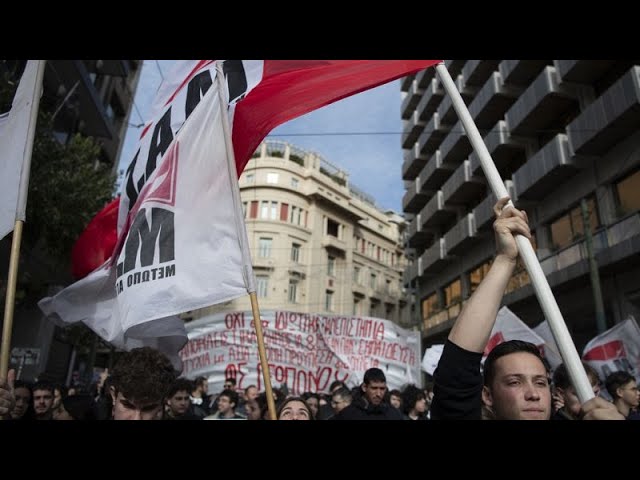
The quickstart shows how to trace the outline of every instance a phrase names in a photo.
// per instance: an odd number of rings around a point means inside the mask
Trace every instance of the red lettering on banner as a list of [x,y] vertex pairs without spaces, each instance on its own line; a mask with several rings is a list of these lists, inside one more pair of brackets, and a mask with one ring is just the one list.
[[232,312],[225,315],[225,325],[227,329],[231,330],[245,328],[244,312]]

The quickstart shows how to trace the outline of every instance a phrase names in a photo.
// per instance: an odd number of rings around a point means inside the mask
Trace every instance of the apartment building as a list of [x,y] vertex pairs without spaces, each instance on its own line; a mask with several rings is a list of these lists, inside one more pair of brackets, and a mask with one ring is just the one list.
[[[598,332],[589,267],[590,250],[597,261],[607,329],[632,314],[640,321],[640,63],[636,61],[592,60],[449,60],[445,62],[516,205],[528,212],[537,254],[578,350]],[[494,197],[487,186],[480,164],[434,69],[428,69],[403,79],[401,86],[404,97],[400,111],[404,123],[402,176],[406,190],[402,205],[408,224],[406,245],[410,264],[404,274],[405,286],[413,292],[420,305],[415,314],[422,326],[424,345],[443,341],[465,302],[488,271],[495,251],[492,229]],[[525,269],[519,266],[509,284],[503,302],[532,327],[544,319]],[[587,249],[586,231],[593,236],[593,248]]]
[[[399,214],[377,208],[373,199],[350,182],[348,173],[313,152],[305,151],[283,142],[263,142],[245,168],[239,182],[260,308],[343,315],[369,316],[387,319],[406,327],[410,325],[409,307],[402,283],[402,274],[406,265],[402,240],[404,220]],[[215,311],[232,310],[251,310],[247,297],[192,313],[195,319]]]

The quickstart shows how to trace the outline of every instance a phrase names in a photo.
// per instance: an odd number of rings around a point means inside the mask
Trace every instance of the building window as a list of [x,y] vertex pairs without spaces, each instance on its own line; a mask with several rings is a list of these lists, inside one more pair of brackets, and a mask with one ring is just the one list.
[[375,290],[377,286],[377,277],[375,273],[371,273],[370,278],[370,288]]
[[257,275],[256,278],[256,284],[257,296],[261,298],[263,298],[267,297],[268,289],[268,283],[269,277],[267,276],[261,275]]
[[259,238],[259,257],[262,258],[270,258],[271,254],[272,243],[272,239],[270,238],[261,238],[263,237]]
[[489,271],[492,263],[491,259],[474,270],[470,272],[469,276],[470,280],[470,288],[471,292],[475,291],[483,279],[485,278]]
[[439,303],[437,293],[432,294],[422,301],[422,313],[423,319],[427,319],[439,310]]
[[300,225],[301,223],[301,217],[302,209],[298,207],[292,206],[291,209],[291,215],[290,222],[295,225]]
[[300,253],[301,245],[296,243],[292,243],[291,255],[291,259],[294,263],[298,263],[300,260]]
[[354,264],[353,276],[353,280],[354,284],[359,285],[361,284],[361,267],[359,266],[355,266]]
[[297,303],[297,292],[298,280],[294,279],[290,279],[289,282],[288,295],[288,299],[289,303]]
[[255,181],[255,175],[252,173],[248,173],[245,178],[247,183],[254,183]]
[[444,288],[445,296],[445,305],[448,306],[458,303],[462,300],[461,283],[460,279],[458,279],[449,284]]
[[261,201],[261,205],[260,218],[263,219],[268,219],[269,217],[269,202],[267,201]]
[[286,222],[288,219],[288,209],[289,205],[287,203],[283,203],[281,204],[280,215],[280,220]]
[[253,201],[251,202],[250,213],[250,218],[254,219],[257,218],[258,206],[258,201]]
[[362,311],[362,302],[360,298],[358,297],[354,297],[353,302],[353,306],[352,315],[361,315]]
[[339,238],[339,223],[333,220],[328,218],[327,221],[327,235],[334,236],[335,238]]
[[[551,223],[551,235],[552,245],[554,249],[558,249],[563,248],[575,242],[584,236],[584,227],[580,203],[566,214]],[[592,233],[600,226],[595,199],[592,197],[587,200],[587,208],[589,213],[590,223],[590,228]]]
[[637,171],[628,176],[616,184],[616,196],[618,211],[618,216],[622,216],[635,211],[640,210],[640,170]]
[[325,310],[329,312],[333,312],[333,301],[334,293],[331,291],[327,290],[326,292],[325,301]]
[[267,179],[266,179],[268,184],[277,184],[278,182],[278,173],[272,172],[268,172],[267,175]]
[[327,273],[330,277],[335,275],[335,257],[329,256],[328,255]]
[[391,293],[391,281],[390,279],[386,279],[385,282],[385,293],[388,295],[392,294]]
[[248,202],[242,202],[243,219],[247,217],[247,206]]
[[277,220],[278,216],[278,212],[277,210],[278,204],[276,201],[272,201],[271,203],[270,214],[270,220]]
[[299,186],[299,180],[297,178],[293,177],[291,177],[291,187],[295,189],[297,189]]

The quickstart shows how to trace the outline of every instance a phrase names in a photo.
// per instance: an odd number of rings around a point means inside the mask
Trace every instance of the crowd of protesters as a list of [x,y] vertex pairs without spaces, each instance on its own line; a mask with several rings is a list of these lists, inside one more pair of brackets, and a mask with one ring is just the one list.
[[[273,390],[278,420],[343,420],[536,419],[540,420],[615,419],[639,419],[640,395],[635,377],[626,371],[613,372],[605,379],[599,379],[597,372],[584,363],[595,397],[581,405],[564,364],[550,374],[536,345],[518,339],[503,342],[492,349],[481,367],[481,361],[506,285],[514,270],[518,253],[515,234],[531,238],[526,213],[508,205],[505,197],[494,206],[497,219],[494,224],[497,254],[488,274],[467,302],[452,328],[432,380],[423,389],[411,384],[389,391],[384,372],[378,368],[367,369],[360,385],[351,388],[342,382],[334,381],[327,392],[305,392],[298,396],[290,395],[285,385]],[[269,418],[267,395],[252,384],[239,391],[234,378],[225,379],[223,390],[216,395],[210,395],[206,376],[190,379],[179,377],[165,355],[148,346],[123,353],[113,370],[100,378],[92,394],[41,381],[32,384],[15,380],[15,372],[10,370],[7,378],[0,379],[0,418],[15,420],[264,420]],[[600,397],[602,380],[611,401]]]

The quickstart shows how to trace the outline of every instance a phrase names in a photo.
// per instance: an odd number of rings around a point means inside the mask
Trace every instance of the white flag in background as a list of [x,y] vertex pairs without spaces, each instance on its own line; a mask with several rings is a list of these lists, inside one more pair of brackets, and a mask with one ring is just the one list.
[[18,206],[18,198],[22,183],[26,189],[28,178],[22,179],[23,169],[31,159],[24,155],[30,151],[28,147],[29,128],[33,101],[38,102],[41,91],[41,81],[38,82],[38,70],[44,68],[44,61],[28,60],[15,95],[11,110],[7,113],[0,116],[0,239],[4,238],[8,233],[12,231],[16,220],[24,220],[24,206]]
[[598,371],[601,381],[605,381],[609,374],[616,371],[626,371],[632,375],[640,382],[640,328],[632,316],[592,339],[584,348],[582,358]]

